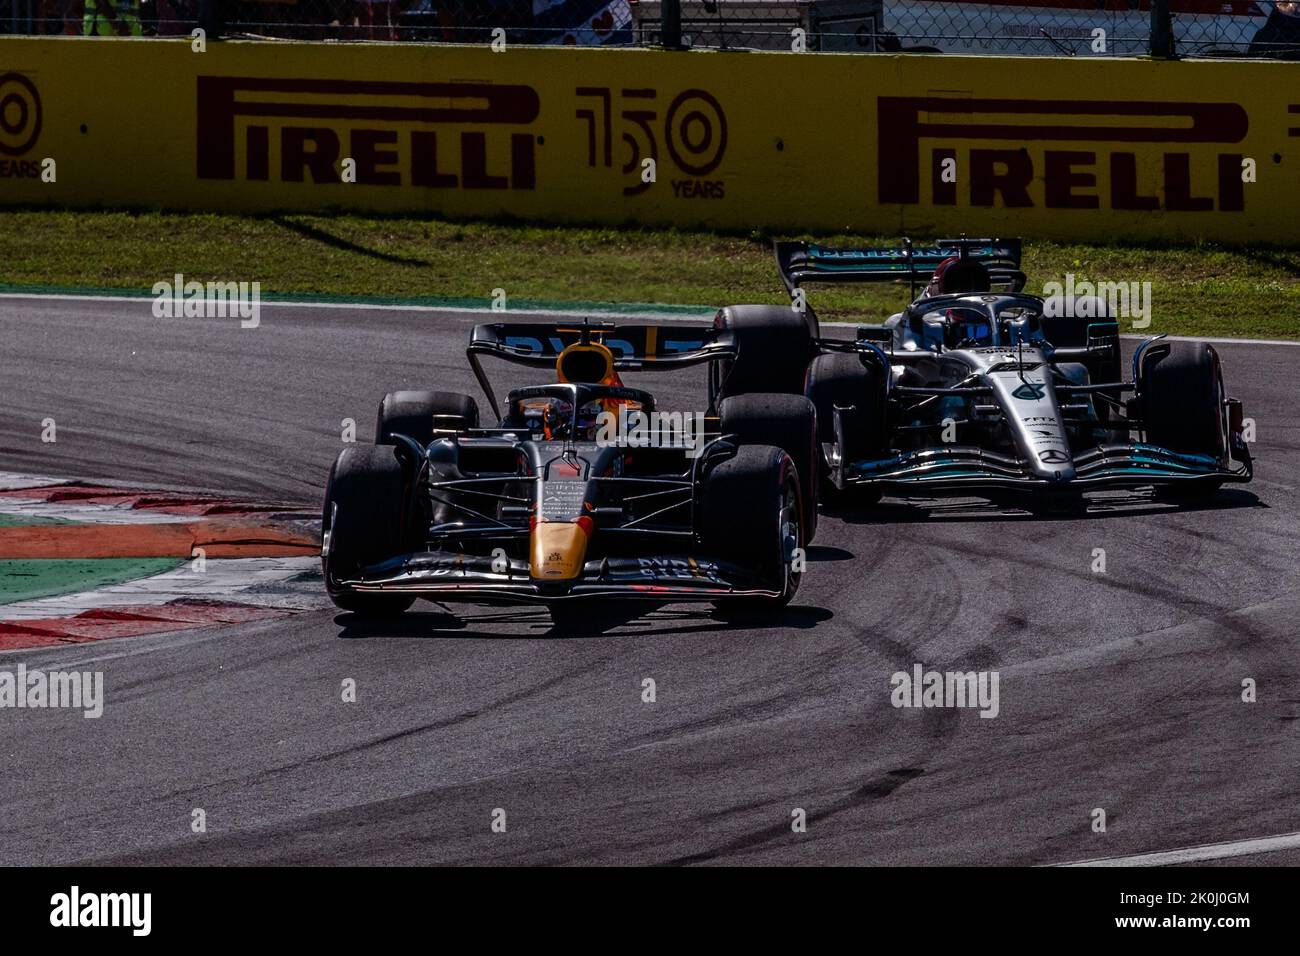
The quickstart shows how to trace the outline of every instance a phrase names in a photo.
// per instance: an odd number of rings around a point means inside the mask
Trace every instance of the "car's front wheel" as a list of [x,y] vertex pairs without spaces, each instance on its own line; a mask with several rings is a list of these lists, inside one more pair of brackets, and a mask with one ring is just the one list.
[[817,524],[817,501],[814,489],[818,471],[817,426],[815,409],[807,399],[798,395],[762,393],[750,393],[724,399],[718,406],[721,433],[734,435],[741,444],[773,445],[785,450],[795,465],[801,490],[805,492],[803,521],[805,538],[810,542],[815,538]]
[[[1143,357],[1139,377],[1140,411],[1147,443],[1181,454],[1198,455],[1220,461],[1227,455],[1228,427],[1222,376],[1217,353],[1208,342],[1180,342],[1151,345]],[[1172,483],[1160,489],[1161,496],[1176,499],[1207,497],[1217,491],[1221,483],[1211,480]]]
[[392,445],[354,445],[346,448],[339,454],[329,476],[322,516],[322,545],[323,567],[328,593],[334,604],[342,609],[364,615],[385,616],[403,613],[416,600],[409,595],[355,592],[337,584],[356,577],[363,568],[406,552],[410,546],[412,521],[406,512],[405,473]]
[[718,465],[708,476],[702,510],[701,537],[705,553],[754,570],[780,592],[774,598],[760,598],[750,603],[786,605],[794,596],[801,580],[802,550],[807,546],[802,522],[803,504],[798,472],[790,456],[778,447],[767,445],[741,445],[735,456]]

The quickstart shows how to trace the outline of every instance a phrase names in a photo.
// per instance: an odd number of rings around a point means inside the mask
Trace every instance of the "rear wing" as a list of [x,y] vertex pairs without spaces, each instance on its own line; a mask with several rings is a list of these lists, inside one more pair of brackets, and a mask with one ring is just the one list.
[[1021,241],[1017,239],[975,239],[939,240],[929,245],[915,245],[905,237],[901,246],[893,247],[865,248],[837,248],[804,242],[776,241],[774,248],[779,273],[789,294],[794,297],[796,289],[808,282],[843,282],[908,281],[915,292],[916,283],[927,281],[941,262],[956,255],[963,259],[981,263],[988,270],[993,286],[1015,291],[1023,287],[1025,278],[1021,269]]
[[614,355],[616,370],[652,369],[691,365],[734,356],[734,341],[731,331],[707,325],[676,323],[661,325],[618,325],[612,322],[586,322],[577,323],[491,323],[474,326],[467,352],[470,356],[490,354],[517,364],[552,367],[563,348],[579,342],[595,342],[607,346]]
[[736,351],[733,331],[702,324],[627,325],[585,320],[580,322],[554,323],[488,323],[474,326],[467,352],[469,364],[498,418],[500,412],[488,379],[482,368],[479,356],[492,355],[513,363],[535,367],[554,367],[561,352],[571,344],[596,342],[608,347],[614,358],[614,369],[618,371],[668,369],[734,358]]

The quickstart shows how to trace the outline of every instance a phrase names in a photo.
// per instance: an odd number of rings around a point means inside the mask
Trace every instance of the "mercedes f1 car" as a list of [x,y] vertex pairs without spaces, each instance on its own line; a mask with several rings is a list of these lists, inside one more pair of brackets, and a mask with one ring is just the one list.
[[[1118,323],[1105,315],[1105,301],[1046,300],[1025,293],[1019,240],[944,240],[930,247],[848,249],[781,241],[774,247],[779,271],[794,306],[734,306],[720,311],[716,325],[732,330],[740,350],[725,366],[745,377],[766,376],[768,390],[804,395],[815,408],[822,499],[857,488],[867,497],[888,493],[910,496],[969,495],[1038,505],[1082,504],[1084,490],[1151,485],[1162,497],[1181,498],[1209,495],[1226,482],[1250,481],[1253,462],[1243,435],[1242,405],[1225,394],[1218,355],[1209,343],[1146,338],[1134,349],[1131,380],[1123,379]],[[823,338],[803,287],[811,282],[909,281],[912,304],[880,325],[859,327],[852,340]]]
[[[816,500],[803,492],[816,477],[814,411],[802,394],[767,394],[758,379],[724,386],[725,370],[737,364],[737,337],[723,325],[622,326],[587,322],[577,326],[495,323],[474,328],[467,357],[495,420],[482,427],[477,402],[468,395],[439,391],[396,391],[380,402],[375,444],[346,447],[330,472],[322,519],[322,554],[327,591],[338,607],[367,615],[401,613],[417,599],[555,603],[595,597],[776,605],[790,601],[800,582],[803,549],[816,527]],[[647,420],[657,409],[651,392],[623,384],[622,374],[632,370],[671,370],[701,364],[709,366],[708,405],[701,430],[661,429],[643,435],[606,430],[611,421]],[[513,389],[500,404],[480,360],[486,356],[554,372],[554,382]]]

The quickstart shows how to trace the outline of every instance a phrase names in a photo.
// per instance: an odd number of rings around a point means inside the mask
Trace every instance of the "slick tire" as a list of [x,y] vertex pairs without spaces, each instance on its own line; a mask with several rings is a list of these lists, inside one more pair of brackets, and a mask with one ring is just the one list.
[[[1089,327],[1098,323],[1111,323],[1115,320],[1108,314],[1108,304],[1104,298],[1094,297],[1075,297],[1072,314],[1046,315],[1041,320],[1043,335],[1052,346],[1059,348],[1083,348],[1087,346]],[[1117,349],[1112,356],[1097,356],[1086,361],[1091,381],[1098,384],[1121,382],[1124,378],[1120,354]],[[1062,312],[1067,312],[1059,300],[1052,300],[1058,302],[1057,309]],[[1081,309],[1081,303],[1088,299],[1088,307]],[[1120,393],[1115,391],[1114,397],[1118,398]],[[1089,312],[1086,316],[1078,312]],[[1107,411],[1110,406],[1102,405]]]
[[740,305],[722,308],[715,318],[714,327],[732,331],[737,347],[736,358],[718,362],[722,396],[733,396],[757,392],[801,395],[807,365],[813,354],[815,334],[806,318],[788,307],[757,305]]
[[1220,459],[1226,447],[1226,424],[1223,400],[1223,385],[1217,352],[1206,342],[1171,342],[1167,351],[1159,346],[1151,346],[1148,351],[1161,350],[1143,357],[1139,384],[1142,403],[1142,416],[1148,442],[1179,453],[1204,455]]
[[[855,354],[829,353],[817,356],[809,366],[805,382],[805,395],[814,406],[817,418],[817,489],[822,502],[839,502],[848,496],[833,484],[822,447],[835,443],[834,412],[836,407],[854,410],[841,413],[845,445],[836,449],[844,462],[858,461],[881,452],[886,445],[885,424],[885,384],[877,367],[865,365]],[[878,500],[879,494],[862,489],[865,493],[854,497]]]
[[356,576],[362,568],[406,552],[411,545],[410,522],[405,512],[405,473],[394,448],[389,445],[353,445],[341,451],[330,473],[322,515],[323,534],[328,535],[328,547],[323,549],[323,568],[330,598],[341,609],[368,616],[389,616],[403,613],[416,600],[411,596],[352,592],[336,588],[335,582]]
[[816,445],[817,421],[813,404],[802,395],[751,393],[727,398],[719,404],[720,430],[723,434],[735,434],[743,445],[771,445],[781,448],[792,459],[798,475],[804,503],[803,519],[806,541],[814,540],[817,524],[817,503],[813,491],[818,474],[819,453]]
[[379,406],[376,429],[376,444],[391,445],[396,443],[395,434],[404,434],[424,446],[432,441],[434,429],[462,431],[479,426],[479,412],[476,401],[470,396],[453,392],[422,390],[404,390],[387,393]]
[[748,445],[740,447],[735,456],[715,467],[707,477],[702,512],[701,537],[705,552],[755,570],[781,592],[778,597],[719,602],[719,607],[785,605],[798,590],[801,573],[790,559],[794,548],[806,547],[801,518],[803,511],[798,473],[792,460],[781,448],[769,445]]
[[[1227,423],[1224,408],[1224,390],[1218,356],[1213,347],[1206,342],[1172,342],[1167,351],[1159,345],[1149,347],[1155,354],[1144,355],[1139,378],[1142,417],[1147,442],[1179,453],[1202,455],[1217,459],[1224,457],[1227,441]],[[1157,498],[1174,501],[1190,501],[1211,497],[1222,483],[1211,480],[1157,487]]]

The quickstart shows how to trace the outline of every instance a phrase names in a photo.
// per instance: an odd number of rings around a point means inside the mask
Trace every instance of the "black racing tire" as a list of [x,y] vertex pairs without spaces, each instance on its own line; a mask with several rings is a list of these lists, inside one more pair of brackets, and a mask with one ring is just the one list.
[[817,523],[817,504],[812,491],[817,480],[819,452],[816,445],[817,419],[813,404],[802,395],[752,393],[726,398],[719,405],[720,431],[724,434],[735,434],[742,445],[773,445],[784,450],[793,462],[799,477],[801,491],[805,489],[803,521],[806,540],[811,542],[815,536]]
[[788,453],[773,445],[747,445],[739,447],[735,456],[717,465],[706,478],[700,528],[703,553],[754,569],[773,583],[780,581],[781,594],[776,598],[732,599],[717,603],[731,607],[784,605],[794,597],[802,574],[789,559],[791,547],[806,548],[801,517],[803,509],[798,473]]
[[329,534],[329,544],[322,557],[327,590],[333,603],[341,609],[368,616],[388,616],[402,613],[414,603],[415,597],[404,595],[361,593],[337,590],[333,582],[356,575],[361,568],[406,552],[412,544],[411,522],[405,512],[406,484],[404,469],[392,445],[353,445],[341,451],[330,472],[322,515],[322,534]]
[[726,306],[717,313],[714,323],[716,328],[732,330],[738,351],[735,359],[718,362],[722,397],[756,392],[802,394],[806,367],[814,352],[814,334],[804,316],[788,307],[761,305]]
[[479,426],[479,411],[476,401],[470,396],[453,392],[425,390],[403,390],[388,393],[378,408],[375,444],[390,445],[397,443],[394,434],[403,434],[426,446],[432,441],[436,416],[438,428],[462,431]]
[[805,394],[816,410],[818,447],[816,456],[819,492],[823,501],[837,500],[841,493],[832,483],[821,444],[834,444],[834,407],[853,407],[855,411],[841,416],[845,440],[848,447],[839,450],[844,461],[860,460],[886,447],[885,406],[885,387],[880,370],[874,365],[865,365],[857,355],[842,353],[825,353],[817,356],[809,366],[805,382]]
[[1041,327],[1049,342],[1055,347],[1083,347],[1087,340],[1087,327],[1099,321],[1114,321],[1114,317],[1110,315],[1109,304],[1104,297],[1076,295],[1068,298],[1064,295],[1048,297],[1044,301],[1044,313],[1041,319]]
[[[1045,315],[1041,320],[1041,328],[1044,336],[1051,345],[1057,348],[1085,348],[1088,344],[1088,328],[1099,322],[1114,322],[1113,318],[1108,314],[1108,306],[1105,300],[1095,296],[1089,297],[1075,296],[1076,310],[1078,301],[1086,298],[1094,301],[1094,305],[1089,311],[1101,313],[1089,316],[1069,315]],[[1120,353],[1117,347],[1111,356],[1090,357],[1083,362],[1088,368],[1092,383],[1099,384],[1123,382],[1123,371]],[[1119,391],[1112,393],[1118,400]]]
[[1208,342],[1180,342],[1150,345],[1142,357],[1139,385],[1142,419],[1147,442],[1183,454],[1205,455],[1217,459],[1224,457],[1227,439],[1222,376],[1217,352]]

